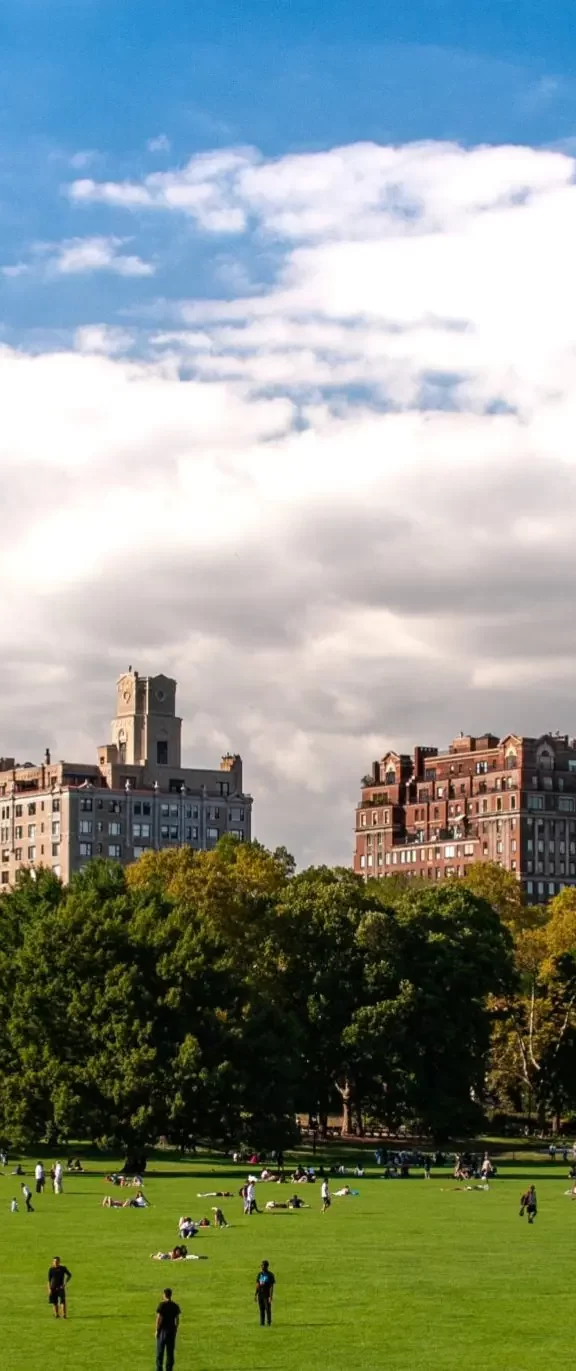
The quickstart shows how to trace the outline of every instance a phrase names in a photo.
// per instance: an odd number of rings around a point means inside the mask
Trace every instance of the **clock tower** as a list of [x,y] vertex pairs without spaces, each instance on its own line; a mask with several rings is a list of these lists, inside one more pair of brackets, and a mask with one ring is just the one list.
[[131,668],[117,682],[116,716],[112,723],[112,740],[118,750],[118,760],[124,764],[146,766],[150,769],[166,766],[181,767],[181,719],[176,716],[176,681],[163,675],[144,678]]

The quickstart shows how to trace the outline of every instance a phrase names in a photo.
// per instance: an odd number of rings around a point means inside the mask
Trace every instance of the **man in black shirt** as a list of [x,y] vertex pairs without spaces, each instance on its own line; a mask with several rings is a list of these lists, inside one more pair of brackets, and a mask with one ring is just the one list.
[[67,1316],[66,1301],[66,1286],[71,1278],[71,1274],[67,1267],[62,1265],[60,1257],[55,1257],[48,1271],[48,1296],[49,1302],[53,1307],[56,1318],[59,1318],[59,1307],[62,1307],[62,1316],[65,1320]]
[[270,1271],[268,1261],[263,1261],[256,1282],[255,1299],[259,1305],[260,1325],[271,1325],[272,1317],[272,1312],[271,1308],[275,1283],[275,1275]]
[[163,1371],[164,1365],[164,1354],[166,1354],[166,1371],[173,1371],[174,1364],[176,1335],[178,1330],[181,1310],[177,1303],[172,1300],[172,1290],[168,1288],[163,1291],[163,1298],[156,1311],[156,1371]]

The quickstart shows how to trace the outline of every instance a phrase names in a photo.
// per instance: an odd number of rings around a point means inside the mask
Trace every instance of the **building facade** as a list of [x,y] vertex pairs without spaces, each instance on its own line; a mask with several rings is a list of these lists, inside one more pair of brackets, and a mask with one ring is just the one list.
[[41,765],[17,765],[13,758],[0,758],[0,890],[12,886],[20,869],[42,865],[51,867],[64,881],[96,855],[130,863],[147,851],[186,846],[199,850],[211,849],[226,832],[245,842],[251,839],[252,798],[243,791],[242,759],[236,755],[223,756],[218,770],[183,768],[181,757],[181,720],[176,714],[176,682],[167,676],[143,677],[130,668],[117,682],[116,714],[111,727],[112,742],[98,748],[96,763],[53,762],[48,750]]
[[417,746],[412,756],[391,752],[373,764],[371,775],[364,777],[356,818],[355,871],[366,878],[399,875],[436,880],[451,876],[462,876],[473,862],[494,861],[516,876],[529,903],[545,903],[566,886],[576,886],[576,741],[558,733],[535,738],[511,735],[500,739],[488,733],[480,737],[459,735],[444,753],[433,747]]

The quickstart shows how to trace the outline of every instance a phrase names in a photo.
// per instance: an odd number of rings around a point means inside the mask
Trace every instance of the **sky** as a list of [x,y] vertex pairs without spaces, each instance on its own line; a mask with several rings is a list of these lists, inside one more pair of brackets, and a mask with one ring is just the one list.
[[574,593],[576,574],[576,276],[576,41],[572,4],[539,0],[413,0],[412,4],[242,0],[192,6],[185,0],[3,0],[0,29],[0,476],[2,483],[0,752],[33,761],[50,745],[54,757],[88,761],[109,733],[116,677],[131,663],[143,674],[162,670],[178,679],[186,764],[213,765],[229,749],[242,753],[258,839],[293,850],[299,862],[350,862],[360,779],[390,747],[445,746],[458,732],[576,730]]

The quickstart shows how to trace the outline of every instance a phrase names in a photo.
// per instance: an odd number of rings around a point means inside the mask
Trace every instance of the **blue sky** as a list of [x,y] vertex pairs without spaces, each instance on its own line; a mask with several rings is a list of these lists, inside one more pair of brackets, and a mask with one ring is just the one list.
[[[110,232],[111,217],[98,211],[71,218],[61,188],[71,177],[69,159],[85,149],[98,155],[92,170],[116,180],[184,161],[197,150],[251,143],[268,156],[365,140],[400,142],[422,138],[542,144],[576,136],[576,47],[572,6],[566,3],[452,3],[447,0],[417,0],[409,6],[336,0],[327,5],[246,1],[201,5],[169,0],[164,5],[136,0],[5,0],[0,21],[0,241],[5,262],[15,262],[30,243],[86,233]],[[6,327],[67,326],[81,318],[93,294],[93,281],[75,281],[73,290],[47,291],[32,303],[23,282],[4,290],[1,317]],[[179,293],[182,269],[202,292],[206,259],[198,242],[192,263],[175,241],[162,273],[165,291]],[[125,281],[120,296],[99,277],[98,294],[105,315],[145,292]],[[170,139],[171,157],[147,152],[146,142],[162,132]],[[150,250],[158,247],[156,231],[144,228]]]
[[0,733],[9,754],[87,757],[106,736],[116,675],[128,665],[177,676],[187,761],[209,765],[229,748],[243,753],[259,838],[291,847],[300,860],[349,860],[358,780],[387,749],[446,743],[456,732],[576,730],[572,704],[576,654],[572,590],[576,576],[576,277],[576,39],[572,4],[417,0],[404,5],[223,0],[217,7],[170,0],[3,0],[0,16],[0,474],[3,494]]

